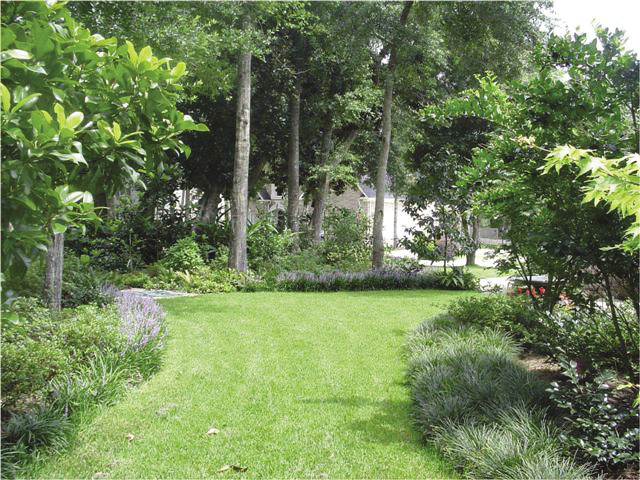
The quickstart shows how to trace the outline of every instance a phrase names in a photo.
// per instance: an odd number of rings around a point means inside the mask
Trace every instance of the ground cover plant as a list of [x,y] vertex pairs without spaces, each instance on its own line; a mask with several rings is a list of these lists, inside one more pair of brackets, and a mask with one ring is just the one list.
[[557,430],[544,414],[544,408],[548,404],[543,383],[526,370],[516,357],[521,348],[512,338],[498,331],[470,326],[448,315],[442,315],[424,321],[407,339],[408,364],[408,376],[414,407],[414,418],[420,432],[460,468],[466,478],[588,478],[590,471],[563,457],[560,445],[557,441]]
[[103,306],[91,305],[56,312],[44,308],[32,299],[18,299],[2,315],[2,350],[3,354],[2,387],[2,478],[21,477],[47,454],[56,453],[65,449],[79,427],[91,419],[99,406],[113,403],[130,387],[150,377],[159,367],[166,329],[163,322],[164,313],[157,303],[151,298],[105,291],[104,299],[110,296],[112,304]]
[[455,321],[484,330],[497,330],[508,333],[522,343],[531,351],[548,356],[550,360],[561,366],[559,373],[547,387],[550,398],[550,418],[564,429],[558,436],[559,445],[565,452],[593,465],[606,474],[615,476],[637,465],[640,455],[640,430],[638,426],[637,398],[638,394],[637,374],[625,375],[625,365],[630,361],[636,372],[638,368],[638,327],[632,306],[623,304],[618,307],[619,319],[626,328],[622,331],[628,351],[621,350],[615,338],[615,325],[608,311],[591,311],[574,307],[560,307],[551,313],[537,311],[532,305],[531,296],[486,295],[458,300],[448,307],[448,312]]
[[245,473],[228,471],[225,475],[261,478],[294,478],[327,476],[331,478],[450,478],[456,474],[427,447],[412,426],[410,402],[404,380],[404,363],[401,351],[406,333],[423,315],[437,313],[451,300],[472,292],[432,291],[308,293],[263,292],[251,294],[237,293],[162,300],[169,332],[163,369],[117,404],[102,411],[94,422],[84,428],[74,449],[31,474],[35,478],[91,477],[100,472],[112,478],[189,478],[215,476],[224,464],[248,468]]

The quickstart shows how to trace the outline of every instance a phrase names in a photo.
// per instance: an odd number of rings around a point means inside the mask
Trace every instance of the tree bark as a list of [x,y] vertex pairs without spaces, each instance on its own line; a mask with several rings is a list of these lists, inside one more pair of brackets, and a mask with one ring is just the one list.
[[299,138],[300,116],[300,103],[302,87],[302,76],[298,74],[295,81],[294,90],[290,99],[290,133],[288,159],[288,185],[287,189],[288,199],[288,207],[287,218],[288,226],[292,232],[299,232],[299,202],[300,194],[299,171]]
[[46,259],[44,285],[44,303],[50,309],[59,311],[61,307],[62,281],[64,254],[64,234],[54,234],[48,249]]
[[470,217],[471,223],[471,239],[473,243],[474,247],[466,256],[466,266],[472,266],[476,264],[476,255],[477,247],[479,243],[479,217],[473,215]]
[[218,206],[220,202],[220,193],[218,189],[214,187],[211,187],[204,190],[198,215],[198,221],[205,223],[211,223],[217,219],[218,211]]
[[[329,173],[325,172],[320,176],[318,187],[314,194],[312,221],[313,231],[313,242],[318,244],[321,240],[322,226],[324,217],[326,201],[329,193],[330,178]],[[332,115],[328,115],[325,121],[325,125],[322,137],[321,152],[321,157],[320,166],[328,166],[329,158],[331,151],[333,126]]]
[[229,259],[229,267],[245,273],[248,269],[247,256],[247,239],[248,199],[250,136],[251,67],[251,53],[244,52],[239,55],[238,78],[238,93],[236,117],[236,135],[234,161],[234,173],[231,200],[231,241]]
[[398,248],[398,225],[399,203],[398,196],[395,192],[394,195],[394,212],[393,235],[393,244],[394,248]]
[[[394,75],[396,64],[396,46],[393,42],[390,48],[390,57],[385,78],[384,91],[384,99],[382,117],[382,144],[378,161],[378,169],[376,179],[376,196],[374,216],[373,237],[372,268],[383,268],[384,258],[384,240],[383,236],[384,214],[385,184],[391,139],[391,115],[394,81]],[[409,1],[405,3],[400,19],[400,26],[405,26],[413,2]]]

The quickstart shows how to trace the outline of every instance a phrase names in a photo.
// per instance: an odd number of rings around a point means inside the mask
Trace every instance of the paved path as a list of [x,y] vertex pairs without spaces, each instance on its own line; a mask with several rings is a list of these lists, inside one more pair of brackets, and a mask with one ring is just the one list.
[[[485,248],[476,250],[476,265],[483,267],[496,267],[496,259],[492,257],[494,253],[494,250]],[[400,249],[396,249],[391,252],[391,256],[402,258],[410,258],[417,259],[416,255],[408,250]],[[460,266],[464,266],[466,263],[466,258],[462,257],[458,257],[452,261],[447,263],[447,265]],[[431,262],[427,260],[420,260],[420,263],[427,266],[443,266],[443,262]]]

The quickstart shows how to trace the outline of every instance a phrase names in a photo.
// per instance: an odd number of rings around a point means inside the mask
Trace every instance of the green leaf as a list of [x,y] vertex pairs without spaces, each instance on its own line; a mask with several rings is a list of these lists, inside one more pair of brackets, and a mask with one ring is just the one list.
[[51,225],[53,233],[56,234],[60,234],[64,233],[67,229],[67,225],[63,223],[54,221]]
[[56,114],[56,119],[58,123],[58,125],[60,129],[64,128],[66,119],[64,108],[63,106],[57,103],[54,106],[54,111]]
[[10,94],[7,88],[1,83],[0,84],[0,97],[2,105],[2,108],[5,112],[9,112],[10,106]]
[[133,45],[130,41],[126,41],[127,48],[128,50],[128,54],[131,61],[134,65],[138,65],[138,56]]
[[149,62],[152,56],[152,51],[150,46],[145,46],[140,52],[138,58],[138,64]]
[[84,114],[81,112],[73,112],[73,113],[69,115],[66,119],[66,127],[72,130],[82,122],[84,118]]
[[120,127],[118,123],[114,121],[113,124],[113,136],[116,141],[117,141],[120,139],[121,135],[121,131]]
[[27,51],[23,50],[15,49],[11,49],[9,50],[5,50],[0,53],[0,62],[10,59],[24,60],[28,60],[32,58],[32,54]]
[[186,69],[186,64],[183,62],[179,62],[171,71],[171,76],[175,78],[173,79],[178,79],[185,73]]
[[38,99],[41,95],[40,93],[36,93],[34,94],[28,95],[15,105],[11,111],[15,113],[19,110],[24,107],[28,108],[29,107],[36,103]]

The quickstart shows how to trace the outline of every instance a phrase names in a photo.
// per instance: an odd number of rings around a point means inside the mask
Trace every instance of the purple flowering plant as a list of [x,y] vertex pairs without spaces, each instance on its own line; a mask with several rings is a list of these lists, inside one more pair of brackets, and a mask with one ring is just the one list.
[[120,292],[115,298],[115,303],[121,318],[120,330],[125,338],[127,351],[137,352],[149,347],[153,349],[162,349],[163,341],[166,336],[166,327],[164,323],[165,313],[159,304],[152,298],[128,292]]

